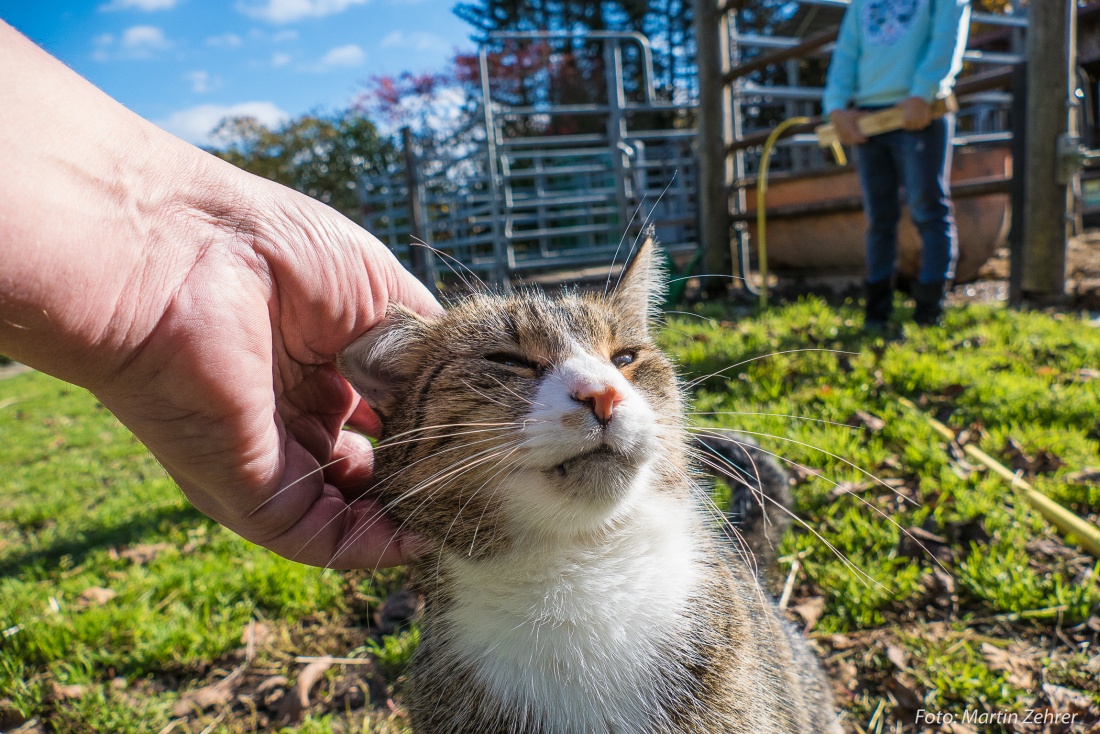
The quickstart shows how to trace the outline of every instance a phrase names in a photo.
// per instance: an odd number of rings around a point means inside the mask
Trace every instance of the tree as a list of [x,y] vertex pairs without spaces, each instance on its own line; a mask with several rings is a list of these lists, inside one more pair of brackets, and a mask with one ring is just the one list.
[[359,181],[363,176],[380,173],[397,162],[396,151],[392,141],[380,135],[374,124],[355,108],[330,115],[305,115],[275,128],[269,128],[250,117],[227,118],[214,133],[219,145],[209,152],[243,169],[286,185],[330,205],[357,222],[360,218]]

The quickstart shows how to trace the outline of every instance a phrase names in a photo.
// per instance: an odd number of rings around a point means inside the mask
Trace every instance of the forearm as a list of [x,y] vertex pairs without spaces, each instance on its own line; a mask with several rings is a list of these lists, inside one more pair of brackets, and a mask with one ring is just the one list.
[[187,211],[189,186],[200,190],[217,184],[217,170],[208,163],[209,156],[162,131],[121,106],[5,24],[0,24],[0,142],[4,163],[0,184],[0,352],[70,381],[92,388],[115,368],[109,355],[123,355],[151,330],[169,297],[198,258],[195,230],[204,226],[202,214]]
[[847,107],[856,90],[860,49],[856,13],[850,9],[845,13],[830,62],[823,98],[823,113],[827,116],[833,112]]

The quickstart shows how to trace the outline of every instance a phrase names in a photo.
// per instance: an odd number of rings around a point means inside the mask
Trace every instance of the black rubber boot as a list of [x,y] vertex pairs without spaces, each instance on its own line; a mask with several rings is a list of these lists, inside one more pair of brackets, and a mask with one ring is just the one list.
[[930,283],[913,283],[912,292],[915,302],[915,308],[913,318],[915,323],[924,326],[939,325],[942,316],[945,287],[945,281],[938,281]]
[[894,282],[892,278],[888,278],[881,281],[870,283],[865,283],[865,317],[864,330],[871,332],[885,332],[893,307]]

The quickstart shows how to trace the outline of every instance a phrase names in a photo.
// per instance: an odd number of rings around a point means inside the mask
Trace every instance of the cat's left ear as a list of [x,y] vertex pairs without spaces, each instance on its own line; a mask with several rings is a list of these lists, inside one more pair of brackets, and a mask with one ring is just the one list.
[[354,389],[385,422],[399,401],[407,394],[420,366],[417,345],[424,339],[428,329],[428,322],[412,311],[399,306],[390,306],[385,319],[357,339],[338,355],[336,361],[338,370]]
[[665,296],[667,284],[667,275],[663,266],[661,253],[651,229],[643,233],[644,241],[627,264],[620,275],[616,286],[609,298],[609,302],[616,310],[619,316],[625,320],[632,321],[644,331],[648,330],[649,320],[657,315]]

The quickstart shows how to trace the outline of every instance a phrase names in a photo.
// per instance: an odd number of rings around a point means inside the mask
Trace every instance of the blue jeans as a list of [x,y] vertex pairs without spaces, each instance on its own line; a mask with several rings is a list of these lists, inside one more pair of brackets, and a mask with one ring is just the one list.
[[922,255],[918,281],[923,284],[953,279],[958,253],[958,239],[950,198],[949,183],[954,117],[949,115],[935,120],[921,131],[895,131],[873,136],[857,147],[857,167],[860,178],[864,208],[868,224],[866,238],[867,283],[877,283],[894,276],[897,259],[897,230],[900,217],[899,188],[904,187],[911,217],[922,239]]

